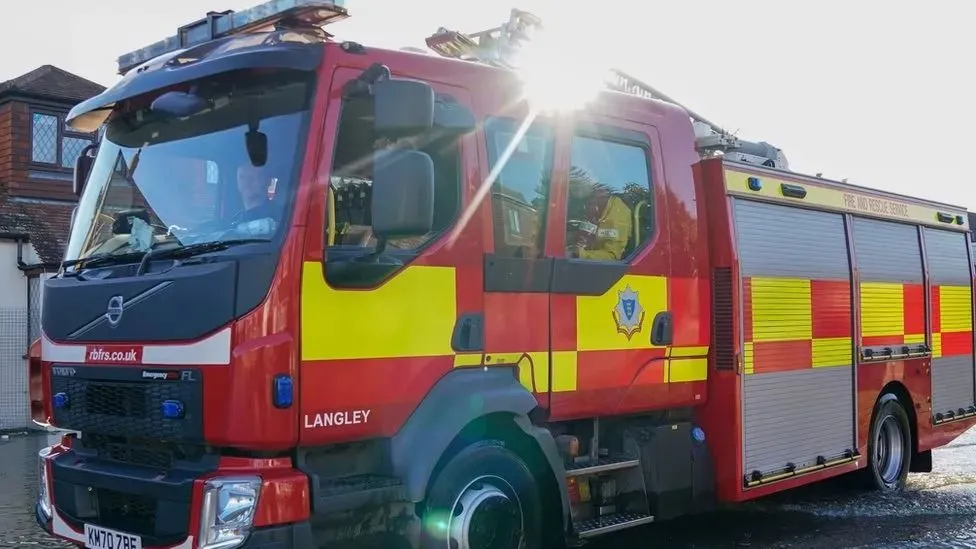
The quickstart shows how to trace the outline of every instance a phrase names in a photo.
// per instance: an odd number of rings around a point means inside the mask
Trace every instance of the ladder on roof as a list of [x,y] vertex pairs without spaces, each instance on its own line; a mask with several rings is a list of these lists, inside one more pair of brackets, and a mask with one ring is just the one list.
[[[541,19],[530,12],[513,8],[508,21],[499,26],[473,33],[464,33],[442,27],[425,40],[428,47],[442,56],[488,64],[508,68],[515,68],[514,58],[519,49],[532,40],[536,32],[543,28]],[[719,152],[730,159],[788,170],[788,163],[781,150],[765,142],[754,142],[744,141],[650,85],[619,69],[611,68],[607,76],[606,84],[609,89],[673,104],[685,110],[691,119],[695,130],[697,147],[702,156],[711,156]]]

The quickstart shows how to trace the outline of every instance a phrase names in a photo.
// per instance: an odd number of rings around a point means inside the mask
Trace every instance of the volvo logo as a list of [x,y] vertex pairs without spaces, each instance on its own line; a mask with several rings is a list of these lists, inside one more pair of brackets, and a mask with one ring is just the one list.
[[119,325],[125,311],[172,285],[174,281],[163,281],[135,295],[126,298],[121,295],[112,296],[108,301],[105,311],[78,329],[68,335],[68,339],[76,339],[99,327],[107,324],[111,328],[115,328]]
[[124,298],[119,295],[109,298],[105,316],[110,326],[115,327],[118,325],[122,318],[124,310]]

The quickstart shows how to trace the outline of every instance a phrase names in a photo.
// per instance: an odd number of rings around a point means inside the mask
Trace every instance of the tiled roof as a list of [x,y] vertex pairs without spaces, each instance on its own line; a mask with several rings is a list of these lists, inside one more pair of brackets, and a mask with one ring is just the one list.
[[52,65],[44,65],[25,74],[7,81],[0,83],[0,96],[16,94],[21,94],[74,102],[79,102],[102,92],[107,88],[96,83]]
[[73,206],[47,203],[33,203],[5,200],[0,202],[0,233],[26,234],[43,263],[57,264],[62,260],[68,237]]

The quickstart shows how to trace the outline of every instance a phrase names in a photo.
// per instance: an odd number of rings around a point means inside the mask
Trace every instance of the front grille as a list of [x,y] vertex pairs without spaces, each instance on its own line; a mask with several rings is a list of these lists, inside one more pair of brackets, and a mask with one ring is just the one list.
[[[59,427],[84,433],[163,440],[202,442],[202,386],[197,375],[186,382],[178,376],[168,379],[140,379],[144,370],[140,368],[101,367],[85,366],[58,369],[62,371],[70,371],[72,375],[52,375],[52,394],[62,393],[67,396],[68,407],[54,409],[54,420]],[[163,418],[162,403],[168,400],[178,400],[184,404],[184,418]]]
[[54,478],[54,505],[68,523],[82,531],[85,523],[97,525],[142,536],[144,546],[167,545],[176,544],[186,538],[189,527],[190,505],[188,501],[167,501],[155,499],[150,496],[126,493],[102,488],[91,488],[61,481]]
[[118,444],[107,444],[105,454],[106,458],[125,463],[139,464],[145,466],[165,469],[171,467],[173,460],[173,454],[164,450]]
[[74,448],[79,454],[119,463],[159,469],[168,469],[178,462],[183,466],[198,464],[207,457],[206,446],[162,442],[151,440],[116,437],[94,434],[89,434],[75,441]]
[[172,466],[175,456],[174,448],[170,445],[154,443],[150,441],[138,442],[95,434],[89,434],[76,442],[76,448],[82,451],[93,451],[96,457],[117,462],[161,469],[166,469]]
[[128,529],[134,529],[139,532],[155,533],[156,529],[156,502],[149,497],[122,493],[104,489],[95,489],[95,495],[96,507],[100,523],[109,528]]
[[[147,386],[120,385],[101,385],[89,384],[85,385],[69,384],[70,390],[80,390],[84,392],[85,411],[94,414],[99,414],[107,416],[124,417],[143,419],[147,416],[147,406],[149,398]],[[163,391],[169,393],[174,391]]]

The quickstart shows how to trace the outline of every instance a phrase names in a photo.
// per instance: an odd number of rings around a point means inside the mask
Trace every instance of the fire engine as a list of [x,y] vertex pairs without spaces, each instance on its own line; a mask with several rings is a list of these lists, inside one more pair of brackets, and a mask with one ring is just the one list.
[[[104,130],[103,138],[78,158],[74,186],[80,197],[61,270],[45,283],[41,338],[30,349],[34,421],[66,430],[59,443],[40,451],[36,520],[49,534],[85,547],[198,549],[339,547],[544,548],[581,544],[596,536],[760,497],[844,474],[875,490],[899,490],[911,471],[931,471],[932,449],[949,443],[976,423],[970,219],[966,209],[795,173],[778,147],[740,139],[624,72],[617,71],[574,110],[530,98],[530,51],[548,36],[539,18],[516,10],[506,24],[474,35],[441,29],[426,41],[430,51],[384,49],[334,38],[327,25],[349,16],[342,4],[315,0],[273,0],[241,12],[212,12],[163,41],[119,57],[120,82],[71,110],[67,122],[78,131]],[[542,84],[577,75],[550,72]]]

